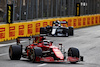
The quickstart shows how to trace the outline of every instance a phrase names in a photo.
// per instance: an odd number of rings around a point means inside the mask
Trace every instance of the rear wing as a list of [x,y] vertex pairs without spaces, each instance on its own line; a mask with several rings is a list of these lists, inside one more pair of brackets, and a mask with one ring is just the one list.
[[62,21],[59,23],[64,24],[68,24],[68,22],[66,21]]
[[43,36],[41,36],[37,35],[39,36],[34,36],[24,37],[20,37],[16,38],[17,45],[19,45],[22,38],[23,39],[28,39],[29,40],[29,44],[30,44],[30,40],[33,40],[33,43],[38,43],[44,40],[45,39],[47,39]]
[[[59,24],[68,24],[68,22],[66,21],[60,21]],[[53,24],[58,23],[55,21],[53,21]]]
[[53,21],[52,26],[56,23],[61,24],[61,26],[68,26],[68,22],[66,21],[61,21],[59,22]]

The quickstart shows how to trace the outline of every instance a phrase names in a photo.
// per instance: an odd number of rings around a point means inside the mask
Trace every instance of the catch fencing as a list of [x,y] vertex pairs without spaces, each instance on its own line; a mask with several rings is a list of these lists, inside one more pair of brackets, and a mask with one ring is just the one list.
[[20,22],[24,21],[35,20],[42,19],[47,18],[45,19],[49,18],[66,17],[71,17],[76,15],[76,3],[80,3],[80,16],[87,15],[100,14],[100,0],[0,0],[0,20],[4,22],[6,22],[6,17],[7,7],[6,9],[7,4],[13,4],[14,8],[13,6],[13,21],[16,22],[20,21]]

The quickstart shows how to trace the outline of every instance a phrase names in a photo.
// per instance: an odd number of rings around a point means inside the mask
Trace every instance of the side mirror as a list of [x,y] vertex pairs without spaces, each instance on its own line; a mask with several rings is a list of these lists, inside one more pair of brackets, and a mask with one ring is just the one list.
[[19,43],[20,43],[20,38],[16,38],[16,42]]
[[45,40],[45,38],[42,38],[42,40]]
[[50,42],[53,43],[53,41]]
[[80,56],[80,61],[85,61],[83,59],[85,58],[82,56]]
[[63,44],[58,44],[61,45]]
[[31,40],[31,38],[28,39]]

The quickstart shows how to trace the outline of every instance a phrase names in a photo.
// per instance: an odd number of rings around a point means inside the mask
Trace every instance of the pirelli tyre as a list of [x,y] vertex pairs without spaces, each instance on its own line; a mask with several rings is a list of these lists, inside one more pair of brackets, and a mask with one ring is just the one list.
[[45,27],[41,27],[40,30],[40,34],[46,34],[46,32],[47,32]]
[[36,57],[41,57],[42,55],[42,49],[39,47],[34,47],[34,48],[30,50],[30,60],[33,62],[35,62]]
[[9,56],[11,60],[20,60],[22,53],[22,45],[11,45],[9,48]]
[[69,29],[69,35],[72,36],[74,35],[74,31],[73,27],[68,27]]
[[52,29],[52,27],[48,25],[46,28],[46,34],[47,36],[51,35]]
[[[70,47],[72,48],[69,48],[68,52],[68,56],[75,57],[79,58],[80,57],[80,53],[78,49],[76,48]],[[73,63],[77,63],[75,62],[70,62]]]
[[64,33],[67,38],[69,35],[69,29],[65,28],[63,28],[63,35]]

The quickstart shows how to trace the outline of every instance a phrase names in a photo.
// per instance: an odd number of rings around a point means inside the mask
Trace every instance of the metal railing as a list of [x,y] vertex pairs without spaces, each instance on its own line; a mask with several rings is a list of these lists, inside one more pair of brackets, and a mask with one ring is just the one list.
[[[20,21],[24,20],[26,21],[36,19],[50,18],[53,17],[51,18],[56,17],[63,17],[67,16],[67,17],[71,16],[75,16],[76,10],[76,3],[80,3],[81,7],[80,5],[80,15],[87,15],[96,14],[100,14],[100,0],[0,0],[0,9],[4,10],[3,11],[3,15],[1,16],[0,17],[2,18],[5,23],[6,21],[6,10],[7,12],[6,7],[7,4],[11,4],[12,3],[14,7],[13,8],[13,20],[16,21]],[[0,12],[2,12],[1,10]]]

